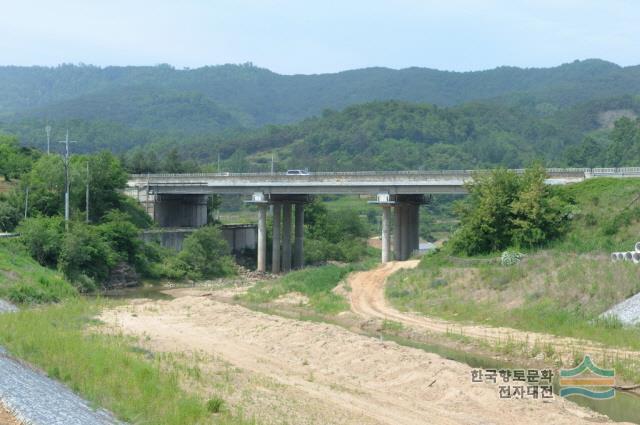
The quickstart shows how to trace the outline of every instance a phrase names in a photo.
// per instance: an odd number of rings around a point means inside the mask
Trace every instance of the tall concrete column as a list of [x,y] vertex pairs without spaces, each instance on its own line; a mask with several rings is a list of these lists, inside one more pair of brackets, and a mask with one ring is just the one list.
[[400,203],[396,203],[394,209],[394,223],[393,246],[394,256],[395,260],[401,260],[401,247],[402,241],[401,235],[402,231],[401,230],[402,226],[401,219],[402,209]]
[[273,221],[272,244],[272,273],[279,273],[281,264],[280,246],[281,242],[281,213],[282,205],[279,203],[273,203]]
[[414,205],[414,227],[413,231],[414,243],[414,251],[418,251],[420,247],[419,245],[420,235],[420,206],[421,205],[418,204]]
[[282,209],[283,211],[283,219],[282,248],[282,271],[286,273],[291,270],[291,225],[291,203],[285,202]]
[[381,262],[386,263],[390,261],[390,206],[382,206],[382,232],[381,239],[382,251],[382,255]]
[[410,209],[408,204],[403,203],[401,210],[401,260],[405,260],[409,258],[410,252],[410,237],[409,239],[410,231]]
[[294,253],[294,268],[298,269],[304,267],[304,251],[303,247],[304,241],[304,203],[297,203],[295,206],[295,230]]
[[257,269],[258,272],[266,272],[266,241],[267,237],[266,226],[266,219],[267,205],[263,204],[258,204],[258,226]]

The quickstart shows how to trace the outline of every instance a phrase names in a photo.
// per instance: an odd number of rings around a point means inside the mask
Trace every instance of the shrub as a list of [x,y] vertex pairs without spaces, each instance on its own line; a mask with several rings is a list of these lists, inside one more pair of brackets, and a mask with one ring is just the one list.
[[222,398],[218,397],[214,397],[214,398],[208,400],[206,405],[207,409],[210,413],[219,413],[221,410],[224,404],[224,400]]
[[571,200],[564,197],[556,189],[545,184],[546,172],[542,167],[536,166],[526,170],[524,174],[520,175],[505,169],[497,169],[488,174],[479,175],[474,178],[474,182],[468,185],[469,196],[457,206],[457,212],[460,218],[460,228],[454,233],[451,243],[452,251],[471,255],[492,252],[512,246],[521,246],[532,247],[554,239],[565,233],[568,229],[571,210]]
[[90,290],[94,286],[93,281],[101,282],[106,279],[112,266],[117,263],[117,256],[109,244],[102,236],[96,227],[78,223],[74,223],[69,232],[65,235],[57,267],[71,280],[80,285],[80,290]]
[[16,227],[19,222],[21,217],[21,213],[17,207],[6,201],[0,199],[0,231],[12,231]]
[[63,219],[60,217],[36,217],[23,220],[16,230],[20,233],[20,239],[23,243],[32,257],[42,265],[53,267],[57,265],[59,255],[61,250],[64,230]]
[[183,249],[178,255],[176,260],[172,259],[168,261],[175,267],[178,273],[182,270],[192,279],[209,278],[225,276],[230,275],[234,273],[234,265],[233,260],[230,255],[230,249],[220,230],[217,226],[206,226],[197,230],[185,239],[183,245]]

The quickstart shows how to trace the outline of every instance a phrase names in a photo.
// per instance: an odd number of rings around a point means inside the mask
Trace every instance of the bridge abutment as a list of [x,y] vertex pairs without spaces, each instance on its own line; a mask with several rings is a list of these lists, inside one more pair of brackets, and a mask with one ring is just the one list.
[[208,195],[196,194],[162,194],[156,196],[153,209],[154,219],[160,227],[177,227],[181,228],[188,227],[201,227],[207,224],[207,201]]

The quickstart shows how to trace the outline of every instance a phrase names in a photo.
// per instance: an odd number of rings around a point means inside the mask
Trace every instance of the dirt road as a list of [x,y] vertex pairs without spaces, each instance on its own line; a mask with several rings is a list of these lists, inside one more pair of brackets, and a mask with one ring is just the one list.
[[[472,384],[469,366],[419,350],[352,333],[343,328],[327,324],[301,321],[259,313],[237,305],[226,304],[206,296],[185,295],[184,290],[179,298],[172,300],[137,300],[128,305],[104,312],[100,318],[113,330],[139,336],[146,348],[158,352],[193,352],[213,363],[222,360],[231,364],[238,370],[250,375],[251,379],[234,382],[236,393],[252,395],[251,399],[239,405],[245,414],[256,417],[260,423],[333,424],[503,424],[522,423],[584,424],[604,420],[601,416],[557,397],[549,403],[538,400],[499,400],[497,387],[493,384]],[[361,306],[366,310],[368,302]]]
[[22,422],[18,421],[13,414],[8,411],[5,407],[4,405],[0,404],[0,425],[22,425]]
[[566,360],[570,360],[575,352],[590,354],[596,359],[603,356],[611,358],[616,356],[632,358],[640,358],[640,352],[625,350],[612,349],[593,342],[570,338],[559,337],[547,334],[521,331],[512,328],[462,324],[416,314],[398,311],[387,302],[384,289],[387,277],[396,271],[407,268],[413,268],[417,266],[419,260],[400,262],[389,262],[375,269],[351,274],[348,281],[351,288],[350,301],[352,311],[364,318],[374,318],[392,320],[414,329],[434,333],[454,333],[495,343],[516,342],[527,344],[531,347],[535,344],[545,345],[550,344]]

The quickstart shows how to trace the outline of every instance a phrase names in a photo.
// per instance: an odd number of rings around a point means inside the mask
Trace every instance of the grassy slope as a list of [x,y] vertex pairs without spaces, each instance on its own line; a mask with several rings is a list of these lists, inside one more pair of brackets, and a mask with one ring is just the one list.
[[59,303],[30,308],[27,303],[19,313],[0,315],[0,344],[16,356],[41,368],[50,376],[65,383],[78,393],[97,405],[111,410],[121,419],[132,422],[160,424],[192,424],[199,423],[243,424],[243,420],[224,413],[213,416],[207,409],[206,400],[185,393],[181,386],[186,381],[193,380],[193,376],[184,376],[176,365],[168,366],[155,357],[150,357],[136,348],[136,342],[120,335],[110,336],[86,332],[89,327],[99,325],[93,318],[107,304],[99,299],[79,297],[74,288],[58,273],[40,266],[18,247],[17,240],[1,240],[0,245],[0,297],[26,302],[64,300]]
[[77,292],[73,286],[65,280],[60,273],[41,266],[24,251],[16,239],[1,239],[0,244],[0,298],[5,298],[17,303],[55,302],[76,296]]
[[632,202],[640,193],[640,181],[619,179],[595,179],[565,188],[576,198],[577,208],[571,230],[565,238],[552,244],[546,249],[530,253],[519,266],[504,268],[495,258],[457,259],[440,252],[424,258],[417,270],[399,272],[393,276],[386,294],[394,304],[400,308],[443,317],[451,320],[470,321],[586,338],[617,346],[627,346],[640,349],[640,328],[623,328],[615,321],[597,320],[598,315],[614,304],[640,291],[640,267],[626,263],[611,263],[608,256],[611,251],[631,250],[640,233],[640,201]]

